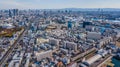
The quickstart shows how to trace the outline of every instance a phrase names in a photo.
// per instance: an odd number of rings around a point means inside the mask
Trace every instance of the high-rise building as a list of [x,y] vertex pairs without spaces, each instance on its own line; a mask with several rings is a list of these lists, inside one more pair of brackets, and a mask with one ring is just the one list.
[[9,17],[12,17],[12,14],[10,9],[9,12]]
[[18,15],[18,9],[13,9],[13,15],[16,16]]
[[18,15],[18,9],[9,9],[8,13],[9,11],[9,17],[16,16]]
[[88,25],[93,25],[91,24],[93,23],[89,22],[84,21],[83,24],[83,28],[84,28]]
[[72,22],[70,21],[68,21],[68,29],[71,29],[72,27]]

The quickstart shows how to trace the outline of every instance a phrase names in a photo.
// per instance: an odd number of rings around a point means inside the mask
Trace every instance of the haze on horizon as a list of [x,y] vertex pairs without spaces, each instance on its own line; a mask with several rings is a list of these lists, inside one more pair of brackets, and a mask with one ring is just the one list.
[[120,0],[1,0],[0,3],[0,9],[9,9],[13,8],[24,9],[53,9],[68,8],[120,8]]

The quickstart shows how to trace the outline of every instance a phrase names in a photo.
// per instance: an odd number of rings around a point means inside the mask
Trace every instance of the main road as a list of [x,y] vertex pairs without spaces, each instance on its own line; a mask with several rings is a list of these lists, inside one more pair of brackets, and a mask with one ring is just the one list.
[[[20,35],[18,37],[13,44],[13,46],[12,44],[6,53],[5,53],[3,57],[0,61],[0,67],[3,67],[5,64],[11,53],[13,52],[14,48],[16,48],[17,47],[20,40],[24,37],[26,32],[28,31],[29,27],[29,26],[25,28],[24,29]],[[29,24],[30,26],[30,23]]]

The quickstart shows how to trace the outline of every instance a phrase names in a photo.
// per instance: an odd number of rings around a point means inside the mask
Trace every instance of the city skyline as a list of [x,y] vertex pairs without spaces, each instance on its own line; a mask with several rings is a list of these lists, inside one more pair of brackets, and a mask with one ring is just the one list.
[[99,0],[101,1],[95,0],[64,0],[66,1],[62,0],[10,0],[12,1],[8,0],[4,0],[0,1],[0,9],[10,9],[14,8],[23,9],[55,9],[70,8],[120,8],[120,3],[119,5],[120,1],[118,0]]
[[120,1],[116,0],[1,0],[0,3],[0,67],[120,67],[120,4],[119,6]]

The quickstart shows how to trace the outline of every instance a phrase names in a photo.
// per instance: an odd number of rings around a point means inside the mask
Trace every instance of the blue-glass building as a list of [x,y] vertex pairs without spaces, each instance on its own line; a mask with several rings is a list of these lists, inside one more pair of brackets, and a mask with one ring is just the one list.
[[72,22],[70,21],[68,21],[68,28],[71,29],[72,27]]
[[92,25],[92,23],[90,22],[83,22],[83,28],[84,28],[88,25]]
[[10,9],[9,12],[9,17],[12,17],[12,14]]
[[105,28],[104,27],[100,27],[100,31],[102,35],[105,31]]

